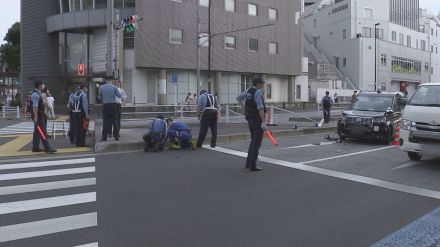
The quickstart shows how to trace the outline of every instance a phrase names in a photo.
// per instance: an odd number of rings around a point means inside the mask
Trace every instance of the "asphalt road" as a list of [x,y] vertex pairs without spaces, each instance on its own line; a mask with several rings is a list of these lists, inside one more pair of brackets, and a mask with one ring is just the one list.
[[[244,169],[244,159],[241,152],[247,150],[247,142],[223,144],[214,151],[205,149],[196,151],[165,151],[161,153],[129,153],[97,155],[94,161],[80,157],[63,158],[59,155],[51,158],[57,160],[79,160],[77,164],[31,167],[39,160],[0,161],[0,246],[76,246],[84,244],[88,246],[156,246],[192,246],[265,246],[369,246],[375,243],[379,246],[436,246],[419,244],[414,245],[396,244],[395,237],[385,238],[416,221],[435,217],[427,214],[438,208],[440,204],[436,192],[429,196],[420,194],[425,191],[439,192],[440,161],[429,159],[416,164],[408,161],[406,155],[396,148],[365,142],[350,141],[343,144],[324,143],[323,134],[280,139],[279,147],[273,147],[266,139],[261,150],[263,172],[251,173]],[[16,234],[17,239],[31,232],[35,235],[21,240],[3,241],[6,235],[1,235],[13,225],[60,218],[66,222],[62,226],[77,226],[76,230],[56,232],[43,236],[39,231],[31,231],[28,224]],[[18,188],[8,186],[96,178],[96,185],[81,181],[82,186],[54,189],[52,184],[47,191],[38,191],[17,194]],[[19,173],[39,171],[43,172],[66,169],[90,169],[96,167],[96,172],[85,170],[77,174],[71,174],[72,170],[64,171],[64,175],[17,179]],[[75,198],[66,197],[22,204],[9,204],[7,208],[4,203],[64,196],[79,195]],[[409,236],[423,238],[423,231],[419,229]],[[40,229],[51,229],[45,221],[39,223]],[[5,163],[19,163],[27,163],[13,166],[5,170]],[[51,203],[61,203],[66,206],[47,208]],[[387,188],[387,182],[392,182],[393,188]],[[85,218],[65,218],[79,215]],[[411,193],[401,192],[409,188]],[[22,208],[24,212],[12,212]]]

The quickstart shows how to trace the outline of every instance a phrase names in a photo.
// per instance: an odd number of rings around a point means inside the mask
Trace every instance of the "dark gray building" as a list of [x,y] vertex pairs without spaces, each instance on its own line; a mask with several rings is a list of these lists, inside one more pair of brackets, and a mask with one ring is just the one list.
[[[105,74],[117,75],[131,102],[154,104],[173,104],[183,101],[188,93],[196,93],[200,88],[208,89],[208,50],[211,49],[211,90],[219,95],[222,103],[234,102],[237,94],[249,87],[253,78],[258,75],[265,77],[267,82],[266,97],[269,102],[307,101],[307,76],[302,73],[302,58],[301,1],[279,0],[221,0],[211,1],[211,42],[208,42],[208,12],[209,0],[44,0],[38,1],[22,0],[22,74],[24,90],[30,90],[32,78],[41,78],[62,98],[67,98],[67,93],[79,84],[88,82],[92,96]],[[122,18],[135,14],[144,18],[135,32],[129,33],[116,30],[115,26]],[[84,74],[77,72],[78,66],[85,66]],[[198,66],[201,70],[198,82],[197,71]],[[202,46],[198,50],[198,39]]]

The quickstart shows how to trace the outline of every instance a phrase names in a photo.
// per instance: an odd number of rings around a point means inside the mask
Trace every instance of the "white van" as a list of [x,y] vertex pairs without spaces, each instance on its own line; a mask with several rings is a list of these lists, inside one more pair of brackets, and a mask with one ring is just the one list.
[[400,143],[401,149],[408,153],[410,160],[420,161],[423,155],[436,157],[440,157],[440,83],[427,83],[421,85],[410,99],[404,110],[401,122]]

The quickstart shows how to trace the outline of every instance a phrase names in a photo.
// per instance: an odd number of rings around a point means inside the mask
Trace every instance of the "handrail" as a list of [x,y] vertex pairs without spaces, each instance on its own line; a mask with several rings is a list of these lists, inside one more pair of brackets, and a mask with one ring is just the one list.
[[311,118],[310,118],[306,116],[295,112],[280,108],[272,106],[274,109],[285,112],[293,114],[301,117],[311,121],[314,123],[316,123],[316,121]]

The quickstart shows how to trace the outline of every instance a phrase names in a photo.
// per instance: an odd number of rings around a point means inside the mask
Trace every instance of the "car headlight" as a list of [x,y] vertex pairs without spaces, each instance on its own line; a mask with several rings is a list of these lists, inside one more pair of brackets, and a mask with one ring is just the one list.
[[376,118],[373,119],[374,124],[375,123],[385,123],[387,120],[388,119],[384,116]]
[[401,124],[402,129],[407,130],[411,130],[412,126],[416,125],[415,124],[415,123],[408,120],[403,120],[402,119]]

